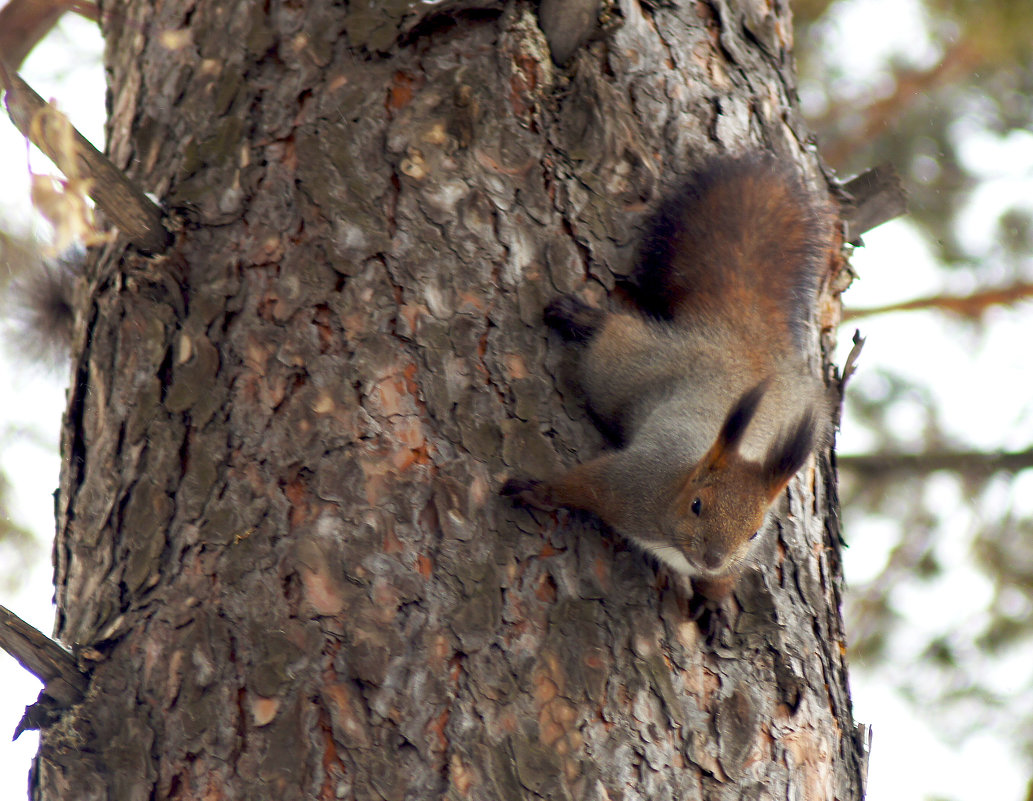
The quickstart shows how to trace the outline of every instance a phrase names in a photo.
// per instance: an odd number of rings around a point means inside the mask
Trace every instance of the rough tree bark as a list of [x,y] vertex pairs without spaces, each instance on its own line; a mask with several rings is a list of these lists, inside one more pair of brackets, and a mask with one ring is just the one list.
[[[827,453],[791,485],[757,562],[707,628],[687,618],[685,601],[646,558],[587,521],[514,509],[496,495],[507,474],[542,475],[603,447],[571,383],[566,355],[540,322],[542,307],[556,292],[576,292],[601,302],[631,269],[643,218],[662,192],[706,152],[765,148],[799,164],[814,186],[824,186],[797,116],[786,3],[582,3],[572,18],[548,3],[511,2],[372,3],[107,0],[102,7],[109,92],[108,151],[117,165],[177,213],[173,246],[159,258],[112,244],[91,264],[65,425],[56,545],[57,633],[92,669],[87,698],[44,731],[31,785],[40,799],[574,799],[861,798],[865,758],[851,715],[840,613],[835,481]],[[831,297],[821,313],[826,347],[837,308]]]

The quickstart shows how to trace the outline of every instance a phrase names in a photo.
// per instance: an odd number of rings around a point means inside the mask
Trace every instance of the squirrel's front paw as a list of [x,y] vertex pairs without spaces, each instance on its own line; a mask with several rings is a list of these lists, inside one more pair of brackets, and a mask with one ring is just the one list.
[[540,481],[531,479],[511,478],[504,483],[499,494],[512,498],[514,502],[543,511],[554,511],[556,506],[548,501],[546,485]]
[[562,295],[552,300],[546,308],[544,314],[545,322],[560,333],[565,339],[583,342],[589,341],[602,326],[606,313],[589,306],[573,295]]

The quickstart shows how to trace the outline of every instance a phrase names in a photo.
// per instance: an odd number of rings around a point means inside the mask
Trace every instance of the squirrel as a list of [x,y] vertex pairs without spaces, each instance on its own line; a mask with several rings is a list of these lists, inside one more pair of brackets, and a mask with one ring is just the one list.
[[754,154],[741,157],[717,157],[702,165],[658,211],[644,240],[632,295],[639,309],[617,312],[597,310],[571,295],[556,297],[545,310],[545,322],[567,339],[583,345],[579,381],[600,427],[617,432],[622,445],[547,481],[511,478],[501,490],[515,502],[545,510],[567,507],[589,511],[691,584],[704,599],[719,602],[731,592],[770,506],[831,430],[831,409],[824,383],[806,364],[810,324],[820,280],[831,250],[831,216],[827,204],[808,191],[788,168],[769,156]]
[[2,338],[7,340],[13,354],[26,361],[56,370],[66,366],[70,355],[75,323],[76,295],[84,280],[85,252],[72,247],[58,258],[37,261],[28,254],[17,254],[0,259],[0,265],[16,275],[11,284],[7,304],[11,310],[10,318],[2,333]]

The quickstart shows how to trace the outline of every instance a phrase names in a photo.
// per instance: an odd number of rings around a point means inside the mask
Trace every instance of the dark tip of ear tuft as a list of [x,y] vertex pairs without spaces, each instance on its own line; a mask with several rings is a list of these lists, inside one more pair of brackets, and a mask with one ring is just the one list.
[[744,393],[735,403],[728,414],[720,432],[719,440],[723,442],[726,448],[734,448],[741,439],[754,416],[767,389],[769,381],[765,380]]
[[816,445],[818,424],[814,409],[808,409],[786,436],[780,437],[770,452],[765,464],[765,468],[772,486],[784,485],[803,465]]

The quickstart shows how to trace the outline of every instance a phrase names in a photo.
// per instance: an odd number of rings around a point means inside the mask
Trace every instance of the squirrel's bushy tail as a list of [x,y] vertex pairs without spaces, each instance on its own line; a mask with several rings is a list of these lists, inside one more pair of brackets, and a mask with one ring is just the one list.
[[72,250],[63,258],[24,265],[10,287],[7,302],[12,310],[2,333],[14,355],[50,368],[66,368],[74,331],[76,286],[82,281],[85,255],[82,251]]
[[816,291],[829,257],[831,216],[827,204],[808,191],[789,169],[764,154],[714,160],[687,178],[683,189],[662,205],[645,238],[636,282],[639,288],[637,300],[645,310],[661,318],[708,326],[728,322],[748,336],[762,332],[765,338],[782,335],[783,341],[770,343],[803,349],[808,315],[814,307]]

